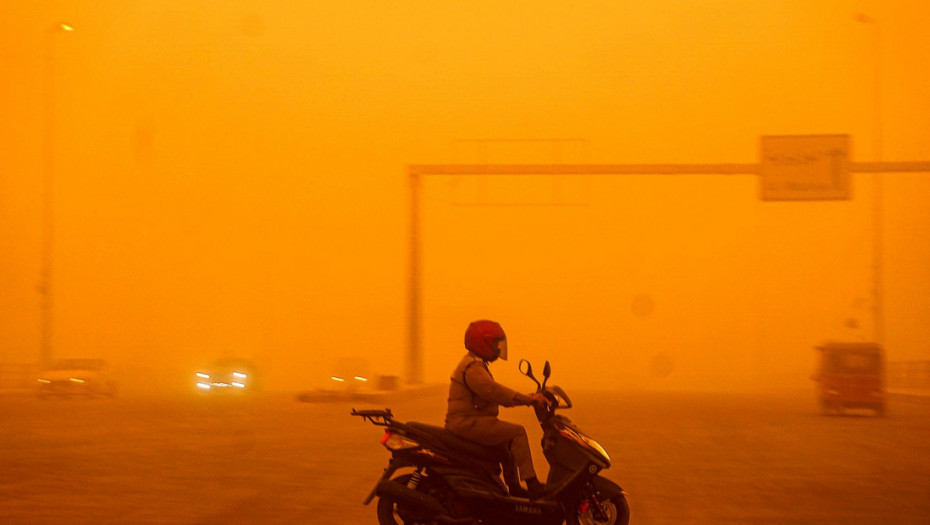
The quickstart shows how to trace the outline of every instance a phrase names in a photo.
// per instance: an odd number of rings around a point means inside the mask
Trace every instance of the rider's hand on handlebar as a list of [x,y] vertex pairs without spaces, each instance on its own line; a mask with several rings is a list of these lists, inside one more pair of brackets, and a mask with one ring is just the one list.
[[552,405],[551,401],[545,396],[541,393],[535,393],[529,395],[530,399],[530,404],[536,407],[541,408],[547,408]]

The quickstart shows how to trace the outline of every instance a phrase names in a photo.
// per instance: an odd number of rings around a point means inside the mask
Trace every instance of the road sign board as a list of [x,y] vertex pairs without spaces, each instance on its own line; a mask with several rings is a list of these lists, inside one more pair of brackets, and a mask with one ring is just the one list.
[[761,137],[760,146],[760,199],[765,200],[844,200],[850,198],[850,179],[849,175],[850,135],[774,135]]

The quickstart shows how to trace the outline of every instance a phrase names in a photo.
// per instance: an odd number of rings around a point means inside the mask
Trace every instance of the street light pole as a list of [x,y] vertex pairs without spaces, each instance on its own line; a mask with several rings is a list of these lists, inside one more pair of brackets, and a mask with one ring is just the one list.
[[[873,177],[873,301],[874,335],[876,343],[882,344],[884,337],[883,291],[883,256],[882,252],[883,238],[883,178],[881,172],[874,172]],[[870,26],[872,30],[874,51],[873,81],[872,130],[872,153],[874,162],[883,162],[882,139],[882,48],[881,25],[878,19],[863,13],[859,13],[854,16],[856,21]]]
[[54,234],[54,159],[55,105],[55,46],[58,33],[74,31],[71,25],[59,23],[47,29],[44,36],[43,99],[42,179],[42,258],[38,290],[41,297],[41,341],[39,361],[41,365],[48,365],[52,358],[53,308],[52,299],[52,281]]

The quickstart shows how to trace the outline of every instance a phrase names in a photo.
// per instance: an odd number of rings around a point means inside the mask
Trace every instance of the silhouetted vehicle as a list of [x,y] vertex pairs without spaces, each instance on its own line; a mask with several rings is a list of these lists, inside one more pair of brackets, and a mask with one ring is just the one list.
[[71,397],[75,396],[94,397],[100,395],[113,397],[117,389],[116,381],[111,377],[107,364],[104,360],[93,358],[70,358],[57,360],[39,372],[37,380],[36,392],[40,398],[53,397]]
[[240,358],[224,358],[214,361],[211,365],[199,369],[194,376],[196,390],[203,394],[218,394],[248,392],[258,389],[258,379],[257,368],[251,360]]
[[827,342],[816,348],[820,353],[818,370],[814,377],[818,382],[818,394],[822,410],[826,414],[841,414],[847,409],[869,409],[880,415],[884,415],[886,411],[883,380],[884,366],[884,359],[881,346],[875,343]]
[[501,477],[501,464],[507,451],[500,447],[487,447],[459,438],[444,428],[416,422],[401,422],[394,419],[391,410],[353,410],[352,414],[386,429],[380,442],[392,453],[388,466],[365,502],[369,503],[378,495],[377,514],[380,525],[406,525],[443,523],[501,525],[559,525],[567,521],[569,525],[591,524],[626,525],[629,521],[629,509],[624,492],[617,484],[599,475],[610,466],[610,458],[605,450],[564,416],[555,414],[557,410],[571,408],[573,403],[559,386],[546,386],[550,371],[549,362],[545,364],[543,384],[536,381],[528,361],[520,362],[520,370],[537,384],[538,390],[553,402],[550,407],[536,408],[536,416],[543,430],[542,448],[550,467],[545,493],[535,500],[508,489]]

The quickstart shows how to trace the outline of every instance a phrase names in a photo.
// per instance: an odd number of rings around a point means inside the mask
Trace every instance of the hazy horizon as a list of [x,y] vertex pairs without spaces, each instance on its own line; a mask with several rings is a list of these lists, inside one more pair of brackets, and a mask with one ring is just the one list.
[[[738,2],[665,0],[642,5],[612,2],[347,2],[290,4],[240,0],[190,3],[178,0],[13,2],[0,6],[3,90],[0,175],[0,363],[36,363],[41,349],[43,168],[50,159],[53,179],[52,355],[90,355],[106,359],[141,383],[181,381],[194,367],[226,354],[251,357],[266,371],[271,388],[320,387],[345,359],[367,359],[368,374],[404,375],[407,346],[410,211],[407,165],[434,163],[756,163],[762,135],[849,134],[852,162],[930,160],[929,3],[916,1]],[[750,384],[803,384],[814,364],[814,345],[826,339],[869,340],[874,337],[873,174],[852,174],[852,199],[842,201],[762,202],[754,175],[478,177],[426,176],[420,193],[423,380],[441,383],[460,357],[464,327],[477,317],[498,319],[510,337],[511,361],[493,370],[513,382],[518,359],[551,360],[564,385],[730,388]],[[887,356],[893,360],[930,360],[930,180],[926,173],[882,175],[882,292]],[[75,31],[51,31],[66,21]]]

